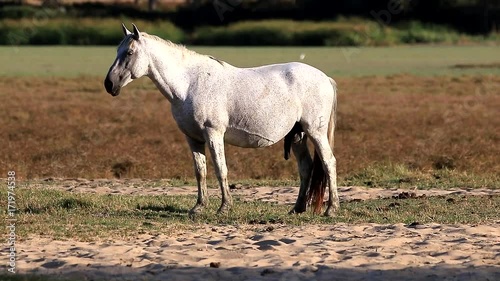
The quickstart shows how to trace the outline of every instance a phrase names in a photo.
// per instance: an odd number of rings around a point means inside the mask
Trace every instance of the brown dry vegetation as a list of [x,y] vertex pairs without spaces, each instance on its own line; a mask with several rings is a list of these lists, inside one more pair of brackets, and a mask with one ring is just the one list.
[[[113,98],[104,92],[101,79],[92,77],[68,78],[2,78],[0,80],[0,165],[4,176],[7,169],[14,169],[21,178],[64,177],[106,178],[111,177],[174,178],[193,178],[192,163],[186,142],[172,119],[168,103],[149,81],[143,80],[124,89],[119,97]],[[339,175],[344,178],[359,173],[368,167],[389,164],[398,164],[420,171],[448,168],[479,175],[494,174],[499,171],[500,140],[498,110],[500,106],[500,76],[425,77],[398,75],[385,77],[343,78],[337,80],[340,91],[336,147]],[[295,160],[284,161],[281,142],[270,148],[256,150],[227,147],[227,158],[231,179],[297,179]]]

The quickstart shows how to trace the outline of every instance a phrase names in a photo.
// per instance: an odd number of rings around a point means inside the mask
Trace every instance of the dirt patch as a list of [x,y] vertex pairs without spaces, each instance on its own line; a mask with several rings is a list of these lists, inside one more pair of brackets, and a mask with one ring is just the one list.
[[[17,269],[19,274],[36,274],[92,280],[294,280],[331,280],[332,276],[344,280],[381,280],[496,280],[500,274],[497,261],[500,248],[500,221],[479,225],[466,225],[422,224],[417,222],[392,224],[348,224],[291,226],[275,220],[272,225],[256,223],[230,225],[224,224],[200,224],[194,229],[187,231],[179,229],[168,234],[137,234],[121,239],[112,239],[105,237],[95,237],[92,242],[83,242],[73,238],[60,240],[41,235],[30,235],[17,245],[18,253]],[[73,179],[51,178],[43,181],[30,183],[29,189],[48,188],[80,193],[150,195],[196,195],[196,186],[172,186],[168,180],[157,181],[142,179]],[[461,195],[467,196],[480,195],[499,196],[500,190],[490,189],[408,190],[400,189],[383,189],[359,187],[338,187],[341,201],[356,201],[380,198],[396,198],[387,208],[397,207],[401,201],[430,196]],[[299,188],[292,186],[277,187],[236,185],[231,191],[233,196],[238,196],[244,201],[260,200],[282,204],[293,204]],[[219,189],[209,189],[210,196],[219,196]]]
[[18,246],[20,253],[17,266],[20,273],[46,274],[91,280],[265,280],[326,280],[331,280],[332,276],[341,280],[373,280],[497,280],[499,275],[498,260],[500,233],[498,225],[481,225],[477,226],[429,224],[412,226],[403,224],[386,225],[368,224],[355,225],[337,224],[333,226],[312,226],[292,227],[283,225],[264,230],[233,226],[201,226],[198,231],[180,232],[173,236],[159,235],[140,235],[127,241],[119,240],[87,243],[73,240],[59,241],[42,237],[31,237]]

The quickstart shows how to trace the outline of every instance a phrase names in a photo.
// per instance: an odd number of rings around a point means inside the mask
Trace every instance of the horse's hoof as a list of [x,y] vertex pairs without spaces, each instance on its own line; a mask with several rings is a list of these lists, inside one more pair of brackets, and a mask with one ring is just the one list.
[[199,204],[195,205],[189,212],[189,215],[190,217],[194,217],[202,212],[204,208],[204,205]]
[[225,205],[220,205],[222,206],[218,209],[217,214],[228,214],[231,207],[231,205],[223,204]]
[[330,206],[328,206],[324,214],[325,217],[333,217],[337,211],[338,209],[338,207]]
[[300,208],[294,207],[293,209],[289,211],[290,216],[291,215],[294,214],[298,214],[302,213],[306,211],[306,208]]

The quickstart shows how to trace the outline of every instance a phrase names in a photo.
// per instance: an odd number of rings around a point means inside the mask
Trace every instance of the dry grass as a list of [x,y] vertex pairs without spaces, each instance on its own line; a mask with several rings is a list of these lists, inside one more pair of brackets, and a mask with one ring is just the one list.
[[[171,116],[168,103],[146,79],[126,88],[119,97],[113,98],[104,92],[101,79],[91,77],[69,78],[11,78],[1,77],[0,82],[0,141],[0,165],[4,176],[7,169],[14,169],[21,179],[37,178],[50,176],[95,178],[128,177],[193,179],[192,162],[185,139],[178,129]],[[413,171],[432,174],[435,170],[450,169],[474,175],[494,175],[500,170],[499,121],[498,117],[500,76],[423,77],[404,75],[383,77],[345,78],[337,79],[340,91],[339,104],[339,124],[336,135],[336,152],[340,177],[346,179],[353,178],[374,167],[397,166]],[[284,161],[282,153],[282,142],[270,148],[256,150],[227,147],[227,158],[231,179],[297,179],[295,160]],[[212,168],[209,175],[214,178]]]

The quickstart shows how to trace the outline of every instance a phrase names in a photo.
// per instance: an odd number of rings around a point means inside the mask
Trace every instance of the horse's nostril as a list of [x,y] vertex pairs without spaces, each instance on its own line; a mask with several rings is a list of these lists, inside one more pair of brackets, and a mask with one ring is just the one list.
[[104,82],[104,86],[105,86],[107,92],[110,93],[111,93],[111,92],[113,88],[113,84],[109,78],[106,78]]

